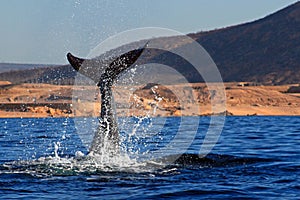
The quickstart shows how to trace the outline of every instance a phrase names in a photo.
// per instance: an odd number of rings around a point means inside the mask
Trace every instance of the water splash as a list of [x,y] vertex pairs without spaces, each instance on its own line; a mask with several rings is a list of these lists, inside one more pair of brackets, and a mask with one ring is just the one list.
[[[150,172],[163,166],[160,162],[154,162],[142,163],[130,158],[125,154],[120,154],[117,156],[111,157],[107,159],[102,155],[96,155],[90,154],[86,155],[79,151],[77,151],[74,157],[60,157],[56,152],[54,157],[50,156],[46,157],[41,157],[35,160],[31,160],[15,161],[6,163],[0,166],[2,175],[4,173],[12,173],[14,174],[19,173],[28,174],[35,177],[63,176],[78,175],[98,175],[102,173],[111,172],[139,173]],[[57,146],[55,146],[55,151],[57,151]]]

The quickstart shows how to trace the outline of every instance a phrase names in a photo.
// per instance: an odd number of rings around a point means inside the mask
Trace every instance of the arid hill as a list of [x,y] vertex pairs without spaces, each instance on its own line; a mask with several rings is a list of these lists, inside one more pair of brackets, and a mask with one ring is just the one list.
[[277,84],[300,83],[300,6],[300,2],[299,2],[257,21],[227,28],[208,32],[192,34],[190,36],[196,39],[210,54],[218,66],[225,81],[252,81]]
[[44,83],[60,85],[72,85],[74,82],[74,78],[76,75],[76,71],[69,65],[64,65],[60,66],[50,66],[48,67],[46,66],[38,68],[34,68],[22,70],[16,70],[8,71],[1,73],[0,74],[0,80],[7,81],[8,81],[15,84],[26,83]]

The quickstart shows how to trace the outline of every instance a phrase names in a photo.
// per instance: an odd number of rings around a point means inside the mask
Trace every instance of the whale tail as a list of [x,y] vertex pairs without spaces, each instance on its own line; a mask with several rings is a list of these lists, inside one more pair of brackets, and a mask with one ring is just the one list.
[[121,73],[132,66],[137,60],[141,55],[147,46],[147,44],[142,48],[133,50],[123,54],[111,60],[111,61],[95,59],[88,59],[78,58],[74,56],[70,53],[67,54],[67,58],[72,67],[77,71],[82,74],[90,78],[95,81],[100,90],[101,98],[101,110],[99,122],[100,122],[99,129],[97,133],[95,134],[89,151],[98,154],[102,154],[107,152],[114,155],[119,152],[119,134],[117,122],[116,117],[113,111],[112,90],[111,88],[114,81]]
[[115,80],[118,76],[121,73],[127,69],[134,64],[141,55],[146,48],[148,44],[147,42],[143,47],[138,49],[132,50],[117,57],[113,59],[106,61],[108,60],[100,60],[96,58],[92,59],[87,59],[79,58],[75,56],[70,53],[67,54],[67,58],[72,67],[77,71],[82,74],[90,78],[96,82],[97,83],[101,82],[101,75],[106,74],[110,79]]

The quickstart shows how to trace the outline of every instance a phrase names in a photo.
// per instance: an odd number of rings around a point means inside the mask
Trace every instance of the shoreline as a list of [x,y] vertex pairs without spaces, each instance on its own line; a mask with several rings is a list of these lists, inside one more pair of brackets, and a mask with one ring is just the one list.
[[[204,109],[203,113],[197,114],[167,114],[163,114],[159,113],[154,115],[148,115],[154,117],[171,117],[192,116],[198,116],[202,117],[211,116],[226,116],[243,117],[248,116],[246,117],[257,116],[272,116],[276,117],[285,116],[289,116],[300,117],[300,113],[293,108],[287,107],[262,107],[258,108],[251,106],[243,106],[239,107],[237,106],[233,108],[228,106],[227,109],[224,113],[214,113],[206,112],[207,109]],[[81,114],[75,115],[72,113],[71,108],[62,110],[58,108],[52,108],[47,106],[41,107],[38,103],[36,108],[31,108],[26,111],[19,112],[13,111],[6,111],[0,110],[0,118],[75,118],[98,117],[97,112],[89,115],[85,115]],[[135,114],[133,113],[135,112],[117,111],[117,115],[120,117],[130,117],[137,116],[141,117],[147,115],[139,113]],[[6,107],[3,105],[2,103],[2,107]]]
[[[90,118],[88,117],[83,117],[85,116],[79,117],[62,117],[64,116],[52,117],[47,116],[45,117],[32,117],[24,116],[26,117],[21,116],[19,117],[0,117],[0,120],[9,119],[41,119],[54,118],[61,119],[59,118],[64,119],[69,118],[69,119],[86,118]],[[227,115],[223,117],[227,117],[246,117],[263,117],[261,118],[266,117],[274,118],[281,117],[292,117],[299,118],[300,116],[298,115],[245,115],[247,116],[243,115]],[[207,115],[201,115],[199,116],[158,116],[161,118],[181,117],[211,117]]]

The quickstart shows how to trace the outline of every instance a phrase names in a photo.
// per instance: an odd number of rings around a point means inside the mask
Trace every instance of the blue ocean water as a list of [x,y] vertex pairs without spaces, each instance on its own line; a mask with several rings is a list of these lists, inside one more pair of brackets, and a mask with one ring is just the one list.
[[[79,136],[73,119],[69,118],[15,119],[0,119],[0,199],[7,199],[142,199],[168,198],[181,199],[292,199],[299,199],[300,192],[300,117],[254,117],[227,117],[222,133],[217,143],[207,157],[196,161],[193,157],[189,162],[152,169],[135,170],[129,165],[128,169],[116,168],[98,168],[94,165],[82,169],[75,165],[74,156],[79,151],[88,153]],[[149,149],[156,149],[171,141],[178,130],[177,126],[180,122],[180,118],[156,118],[154,123],[147,121],[139,122],[146,126],[154,127],[164,123],[163,129],[156,133],[142,128],[134,129],[134,136],[130,128],[122,130],[122,148],[132,153],[131,157],[149,152]],[[197,117],[189,117],[188,121],[192,124],[199,124],[199,128],[191,146],[187,149],[186,156],[197,155],[210,122],[210,117],[200,117],[200,124]],[[190,133],[189,126],[185,126],[181,131],[186,134]],[[132,117],[131,121],[134,126],[139,120]]]

